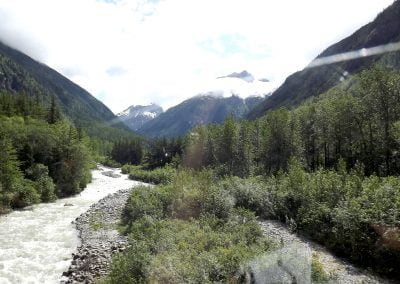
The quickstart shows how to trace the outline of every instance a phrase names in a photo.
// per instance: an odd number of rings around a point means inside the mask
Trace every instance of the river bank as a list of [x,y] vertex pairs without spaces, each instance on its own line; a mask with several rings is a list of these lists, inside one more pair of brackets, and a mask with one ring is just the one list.
[[283,253],[289,254],[306,256],[310,266],[313,255],[323,267],[324,271],[330,276],[330,280],[324,283],[357,284],[397,283],[396,282],[383,279],[366,270],[357,268],[345,260],[335,256],[322,246],[290,231],[288,227],[278,221],[268,220],[262,220],[260,224],[264,234],[268,237],[281,243]]
[[22,211],[14,211],[8,214],[0,216],[0,283],[4,284],[45,283],[59,283],[63,272],[67,270],[73,260],[71,256],[80,245],[80,240],[75,226],[72,222],[99,200],[122,189],[130,189],[140,183],[128,179],[128,175],[122,175],[119,169],[112,169],[100,166],[92,172],[93,179],[86,189],[76,196],[58,200],[52,203],[43,203],[32,206]]
[[73,254],[73,260],[68,270],[63,273],[62,283],[93,283],[101,277],[106,275],[110,266],[112,255],[116,252],[122,251],[127,247],[128,243],[127,237],[119,234],[117,228],[125,204],[130,194],[131,189],[124,189],[113,194],[109,195],[90,207],[88,211],[84,213],[76,219],[74,223],[79,233],[81,244],[78,248],[77,252]]

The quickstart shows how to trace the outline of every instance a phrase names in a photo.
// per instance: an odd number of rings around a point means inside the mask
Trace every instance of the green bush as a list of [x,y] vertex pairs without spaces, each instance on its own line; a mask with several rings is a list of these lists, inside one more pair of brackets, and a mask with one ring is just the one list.
[[225,282],[235,279],[244,279],[249,268],[247,263],[255,257],[269,250],[272,246],[271,242],[262,237],[261,231],[255,219],[248,214],[244,216],[239,215],[232,218],[227,222],[211,216],[189,221],[170,219],[157,220],[146,218],[139,219],[131,228],[130,234],[131,246],[125,253],[114,258],[111,273],[108,280],[109,283],[186,283]]
[[111,273],[104,282],[109,283],[190,283],[242,281],[249,281],[249,262],[257,256],[264,253],[273,246],[272,242],[264,238],[260,227],[253,213],[244,209],[234,209],[235,202],[229,191],[217,186],[216,180],[212,173],[207,171],[197,172],[183,170],[176,173],[174,178],[170,184],[151,187],[142,186],[135,188],[129,198],[123,213],[122,223],[124,232],[129,235],[130,243],[129,249],[122,254],[117,255],[113,260]]
[[236,178],[231,178],[224,181],[220,184],[232,193],[236,201],[235,206],[251,209],[261,216],[273,217],[287,223],[292,227],[340,254],[350,257],[354,261],[362,265],[374,268],[380,272],[399,276],[399,272],[396,268],[400,260],[400,241],[397,239],[400,235],[399,229],[400,225],[400,179],[395,177],[380,178],[375,176],[363,177],[362,171],[356,168],[349,173],[342,169],[338,171],[322,169],[312,173],[305,172],[298,163],[292,162],[288,173],[282,173],[264,180],[243,180]]
[[34,184],[34,182],[25,179],[21,179],[16,183],[14,185],[13,196],[10,204],[12,208],[22,208],[40,202],[40,196],[35,189]]
[[168,198],[168,194],[160,188],[156,188],[148,186],[139,186],[134,189],[127,202],[123,212],[123,223],[131,225],[133,222],[146,216],[150,216],[151,218],[158,219],[165,217],[167,205],[171,202]]
[[25,173],[29,178],[35,182],[34,186],[37,192],[40,196],[41,202],[50,202],[56,200],[57,197],[55,193],[55,186],[53,180],[49,177],[48,172],[48,167],[42,164],[35,164],[25,171]]
[[102,164],[107,167],[113,168],[117,168],[121,167],[121,164],[115,161],[110,158],[106,157],[108,158],[104,158],[100,161],[101,163]]
[[316,283],[326,283],[331,279],[331,275],[326,272],[322,264],[319,259],[319,255],[317,253],[313,253],[312,257],[311,268],[311,277],[313,282]]
[[135,167],[131,165],[126,164],[122,166],[121,169],[122,174],[129,174],[131,170],[132,167]]
[[137,180],[142,181],[147,183],[158,184],[166,184],[171,183],[176,173],[176,170],[172,168],[168,167],[163,168],[159,168],[152,170],[144,170],[140,167],[136,166],[132,166],[128,167],[124,167],[124,172],[127,172],[129,168],[129,178],[133,180]]
[[241,207],[246,208],[255,212],[259,216],[266,218],[267,217],[275,216],[275,208],[274,199],[272,195],[272,190],[266,188],[267,185],[259,178],[255,178],[243,179],[236,177],[231,177],[221,181],[217,186],[222,188],[230,194],[234,199],[235,203],[235,207]]

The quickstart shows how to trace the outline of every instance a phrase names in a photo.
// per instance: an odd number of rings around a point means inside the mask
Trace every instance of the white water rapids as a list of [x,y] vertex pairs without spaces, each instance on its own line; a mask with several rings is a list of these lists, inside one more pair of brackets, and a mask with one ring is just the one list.
[[[102,198],[119,190],[133,187],[140,183],[128,179],[126,175],[121,175],[120,170],[101,167],[92,171],[93,180],[81,194],[73,197],[58,200],[54,203],[41,204],[35,205],[25,211],[16,211],[0,217],[0,284],[17,283],[58,283],[61,279],[62,272],[67,270],[71,262],[71,255],[76,249],[79,244],[78,232],[71,222],[81,214],[88,210],[90,206]],[[108,177],[101,173],[105,171],[112,171],[122,176],[117,178]],[[63,206],[66,204],[73,204],[73,206]]]

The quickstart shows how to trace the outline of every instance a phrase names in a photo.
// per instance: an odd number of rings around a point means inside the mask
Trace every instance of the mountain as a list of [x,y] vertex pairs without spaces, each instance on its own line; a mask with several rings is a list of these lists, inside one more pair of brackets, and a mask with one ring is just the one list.
[[81,126],[85,128],[92,128],[99,124],[112,124],[126,130],[126,128],[121,121],[115,116],[111,110],[85,90],[56,71],[45,65],[36,61],[23,53],[8,46],[0,42],[0,90],[17,94],[23,93],[33,97],[45,105],[49,105],[53,97],[60,107],[63,113],[73,121],[77,126]]
[[253,107],[264,99],[261,97],[252,97],[244,99],[234,95],[227,97],[217,96],[212,93],[204,94],[189,99],[159,115],[158,117],[144,124],[143,127],[138,130],[138,133],[151,137],[174,137],[182,135],[196,126],[200,124],[219,123],[223,122],[227,116],[231,114],[237,118],[241,118]]
[[163,111],[161,107],[155,104],[151,104],[146,106],[139,105],[135,106],[131,106],[127,109],[117,115],[131,130],[136,131],[141,128],[144,124],[153,119],[159,116]]
[[[400,68],[400,51],[367,57],[311,68],[307,68],[291,75],[286,80],[274,93],[247,115],[248,118],[253,119],[261,116],[269,110],[281,107],[289,107],[297,105],[309,97],[316,96],[325,92],[339,83],[343,78],[357,73],[365,69],[378,62],[398,68]],[[398,0],[377,16],[374,21],[364,26],[348,37],[329,47],[320,54],[316,59],[327,57],[347,52],[383,45],[390,43],[395,43],[400,41],[400,1]]]
[[237,74],[236,72],[235,72],[226,76],[219,77],[216,79],[231,78],[236,78],[241,79],[249,83],[253,82],[255,80],[254,76],[245,70]]

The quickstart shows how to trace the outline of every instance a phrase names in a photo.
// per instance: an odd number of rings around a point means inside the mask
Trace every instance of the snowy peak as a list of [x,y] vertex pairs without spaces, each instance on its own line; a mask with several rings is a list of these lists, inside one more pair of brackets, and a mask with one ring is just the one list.
[[216,79],[231,78],[236,78],[241,79],[249,83],[252,83],[255,79],[253,75],[245,70],[239,73],[235,72],[231,74],[225,76],[219,77]]
[[227,98],[218,93],[208,92],[191,98],[184,101],[178,105],[172,107],[158,117],[145,124],[138,132],[139,133],[149,137],[177,137],[185,134],[198,125],[206,125],[212,123],[221,123],[225,120],[227,116],[232,115],[238,119],[243,118],[246,113],[251,110],[265,98],[254,96],[245,99],[233,94]]
[[162,113],[163,113],[163,109],[158,105],[153,103],[145,106],[141,105],[137,105],[131,106],[117,115],[129,128],[135,131],[141,128],[144,124],[153,119],[157,117]]

